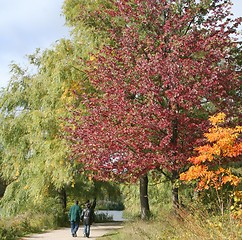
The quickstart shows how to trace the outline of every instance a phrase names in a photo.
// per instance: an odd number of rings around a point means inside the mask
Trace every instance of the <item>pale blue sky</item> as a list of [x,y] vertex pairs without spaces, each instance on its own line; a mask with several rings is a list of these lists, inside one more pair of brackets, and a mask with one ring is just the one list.
[[[9,64],[13,61],[22,66],[26,65],[26,55],[34,53],[36,48],[45,49],[50,47],[55,41],[64,37],[69,38],[69,30],[64,26],[65,22],[64,18],[61,14],[62,12],[61,8],[64,0],[0,0],[0,75],[0,88],[6,87],[10,78],[9,68]],[[231,0],[234,4],[232,11],[236,17],[242,16],[242,0]]]
[[69,39],[69,32],[68,28],[64,26],[65,22],[64,16],[62,16],[62,7],[64,0],[0,0],[0,75],[0,88],[6,87],[11,75],[9,72],[9,64],[13,61],[23,66],[27,63],[26,55],[34,53],[37,47],[43,50],[50,47],[55,41],[64,37]]

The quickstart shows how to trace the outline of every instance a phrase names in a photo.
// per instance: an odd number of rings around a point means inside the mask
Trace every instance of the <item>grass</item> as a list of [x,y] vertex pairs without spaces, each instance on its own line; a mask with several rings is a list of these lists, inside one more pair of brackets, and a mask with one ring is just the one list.
[[220,217],[209,216],[209,214],[204,212],[193,212],[189,213],[185,211],[180,211],[178,217],[170,213],[165,212],[161,214],[157,220],[153,219],[149,221],[145,221],[137,220],[124,223],[124,227],[118,231],[113,232],[97,239],[104,240],[125,240],[129,239],[150,240],[220,240],[241,240],[242,232],[242,228],[240,224],[235,220],[231,218],[227,215],[222,218]]
[[26,214],[19,215],[13,218],[5,218],[0,220],[0,239],[3,240],[15,240],[26,235],[30,233],[35,233],[44,231],[48,229],[56,229],[59,225],[59,223],[57,219],[52,215],[40,213],[36,214],[30,213],[24,213]]
[[[157,215],[148,221],[140,221],[137,217],[123,223],[124,227],[118,230],[113,231],[106,235],[97,239],[104,240],[125,240],[129,239],[150,240],[241,240],[242,232],[242,226],[240,221],[233,219],[229,214],[222,216],[215,216],[204,210],[197,211],[193,210],[180,210],[177,215],[173,214],[169,211],[161,210],[158,215]],[[11,219],[2,219],[0,222],[0,240],[13,240],[18,239],[29,233],[40,232],[49,229],[56,229],[60,224],[59,220],[51,214],[31,214],[26,213]]]
[[[67,213],[63,215],[58,216],[54,216],[53,214],[38,212],[27,212],[18,216],[9,218],[5,218],[0,220],[0,240],[12,240],[21,239],[21,237],[25,236],[31,233],[37,233],[42,232],[46,230],[55,229],[65,226],[65,227],[69,227],[70,224],[67,217]],[[96,222],[108,222],[112,221],[112,217],[105,214],[98,214],[96,217]]]

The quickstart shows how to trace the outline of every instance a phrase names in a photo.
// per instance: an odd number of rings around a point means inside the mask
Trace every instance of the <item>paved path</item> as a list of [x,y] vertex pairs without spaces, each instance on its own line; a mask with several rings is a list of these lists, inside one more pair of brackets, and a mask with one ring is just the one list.
[[[83,237],[83,231],[82,224],[78,230],[77,237],[73,238],[71,235],[70,228],[64,228],[57,230],[49,231],[44,233],[36,234],[23,238],[21,239],[24,240],[69,240],[88,239]],[[96,240],[96,237],[100,237],[108,233],[109,232],[122,228],[122,222],[116,222],[112,223],[96,223],[91,226],[91,233],[89,239]]]

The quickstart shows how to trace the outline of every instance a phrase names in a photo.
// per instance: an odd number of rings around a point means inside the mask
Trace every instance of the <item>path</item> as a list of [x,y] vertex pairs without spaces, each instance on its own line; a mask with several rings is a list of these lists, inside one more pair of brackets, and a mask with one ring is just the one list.
[[[28,237],[22,238],[22,240],[61,240],[88,239],[83,237],[83,233],[82,231],[83,229],[81,224],[77,234],[78,236],[74,238],[72,237],[70,232],[70,228],[64,228],[57,230],[50,231],[43,233],[38,234],[34,234]],[[96,223],[91,226],[91,233],[89,239],[95,240],[97,238],[95,237],[100,237],[108,233],[109,232],[122,228],[122,222],[115,222],[113,223]]]

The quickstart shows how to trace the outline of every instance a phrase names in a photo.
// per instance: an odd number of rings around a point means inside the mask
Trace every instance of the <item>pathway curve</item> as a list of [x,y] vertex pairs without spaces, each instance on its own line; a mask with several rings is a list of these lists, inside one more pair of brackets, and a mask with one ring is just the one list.
[[[88,239],[83,237],[83,231],[82,225],[81,225],[75,238],[71,236],[70,228],[63,228],[56,230],[46,232],[38,234],[35,234],[22,238],[22,240],[69,240]],[[122,222],[113,222],[111,223],[94,223],[91,227],[91,233],[89,239],[95,240],[97,237],[101,237],[109,232],[122,228]]]

